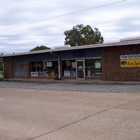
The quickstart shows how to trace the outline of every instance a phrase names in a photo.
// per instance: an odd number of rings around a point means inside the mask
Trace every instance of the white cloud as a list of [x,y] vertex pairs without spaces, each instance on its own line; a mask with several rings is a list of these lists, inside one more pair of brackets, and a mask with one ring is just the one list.
[[[119,40],[121,38],[129,37],[140,36],[140,26],[139,28],[140,20],[139,14],[140,12],[140,0],[129,0],[111,5],[106,6],[73,14],[65,16],[59,17],[58,16],[73,12],[78,11],[111,3],[118,2],[117,0],[112,0],[114,1],[108,0],[104,1],[100,0],[97,1],[89,0],[85,2],[81,2],[80,0],[75,1],[75,0],[68,1],[64,0],[52,0],[48,2],[45,0],[36,1],[32,0],[22,0],[22,1],[10,3],[4,6],[0,6],[0,33],[1,31],[0,38],[0,45],[1,51],[6,52],[11,52],[11,53],[15,52],[28,51],[38,45],[45,45],[49,47],[60,46],[64,45],[64,31],[72,29],[72,27],[78,24],[90,25],[93,28],[97,27],[100,31],[106,42]],[[37,22],[36,23],[23,26],[18,25],[22,25],[33,22]],[[10,28],[14,26],[20,26],[16,28]],[[59,18],[53,18],[57,16]],[[6,0],[5,3],[9,1]],[[8,30],[1,30],[6,29]]]

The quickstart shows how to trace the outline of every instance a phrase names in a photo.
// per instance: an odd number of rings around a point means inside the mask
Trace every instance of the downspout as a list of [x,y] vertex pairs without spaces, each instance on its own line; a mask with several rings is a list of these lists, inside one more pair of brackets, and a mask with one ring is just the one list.
[[60,56],[57,55],[52,52],[50,52],[51,54],[58,57],[58,78],[61,79],[61,71],[60,68],[61,70],[60,60]]
[[106,81],[106,59],[105,48],[103,48],[103,59],[102,57],[103,64],[102,73],[104,70],[104,76],[103,80]]
[[4,75],[5,67],[4,69],[5,64],[4,66],[4,61],[3,57],[0,57],[0,58],[2,61],[3,73]]

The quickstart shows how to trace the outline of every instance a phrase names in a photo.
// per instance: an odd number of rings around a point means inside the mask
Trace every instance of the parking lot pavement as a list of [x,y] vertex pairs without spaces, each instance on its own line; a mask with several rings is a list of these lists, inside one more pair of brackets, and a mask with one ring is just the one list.
[[[109,87],[100,86],[99,85],[89,86],[90,90],[86,88],[83,90],[86,85],[82,85],[82,87],[79,85],[64,84],[66,85],[52,84],[29,83],[5,82],[0,82],[0,140],[86,140],[140,140],[140,93],[138,85],[125,85],[124,89],[119,87],[119,90],[116,88],[120,85],[117,85],[112,88],[108,85]],[[99,90],[93,88],[100,88],[101,91],[97,91]],[[103,88],[106,90],[103,93]]]
[[98,92],[126,92],[130,93],[135,92],[135,93],[140,91],[140,84],[136,83],[137,84],[133,83],[129,84],[130,83],[116,83],[118,84],[110,83],[94,83],[74,82],[62,82],[64,83],[59,82],[55,83],[56,82],[33,82],[35,83],[27,82],[15,82],[9,81],[7,82],[3,81],[5,82],[0,82],[0,88],[16,88],[31,89],[54,90],[60,90],[77,91],[81,91]]

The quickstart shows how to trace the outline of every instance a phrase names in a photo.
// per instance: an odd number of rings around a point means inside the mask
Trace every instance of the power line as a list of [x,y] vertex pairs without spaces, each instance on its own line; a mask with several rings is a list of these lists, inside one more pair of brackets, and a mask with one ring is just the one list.
[[[120,38],[107,38],[107,37],[104,37],[104,39],[110,39],[110,40],[120,39]],[[3,40],[14,40],[9,38],[6,38],[6,39],[2,39],[2,42]],[[58,41],[58,40],[62,40],[62,39],[56,39],[54,40],[54,39],[51,39],[51,40],[56,41],[56,40]],[[29,39],[34,39],[37,38],[34,36],[32,38],[29,38]],[[28,36],[25,36],[25,37],[28,37]],[[21,37],[22,38],[22,37]],[[16,39],[15,40],[16,40]],[[22,39],[23,40],[23,39]],[[50,40],[50,39],[49,40]]]
[[7,30],[20,27],[23,26],[25,26],[37,23],[49,20],[62,17],[74,14],[82,12],[87,11],[94,9],[95,9],[107,6],[112,5],[126,1],[128,0],[122,0],[120,1],[119,1],[107,4],[99,6],[86,9],[84,9],[82,10],[69,13],[57,16],[46,19],[44,19],[37,21],[24,24],[16,26],[10,27],[11,28],[7,28],[0,30],[0,31]]

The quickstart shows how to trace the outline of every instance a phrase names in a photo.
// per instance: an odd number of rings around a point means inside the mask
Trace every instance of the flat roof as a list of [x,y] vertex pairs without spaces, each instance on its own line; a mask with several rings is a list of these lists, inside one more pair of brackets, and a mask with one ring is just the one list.
[[34,51],[19,53],[9,54],[1,56],[0,55],[1,59],[2,57],[17,56],[25,55],[36,54],[44,53],[49,52],[56,52],[61,51],[76,50],[82,49],[97,48],[109,47],[120,46],[133,45],[140,44],[140,37],[137,37],[133,38],[128,38],[122,39],[118,42],[107,43],[97,44],[86,45],[78,46],[72,46],[70,47],[66,46],[62,47],[58,47],[54,49],[50,49],[44,50]]

